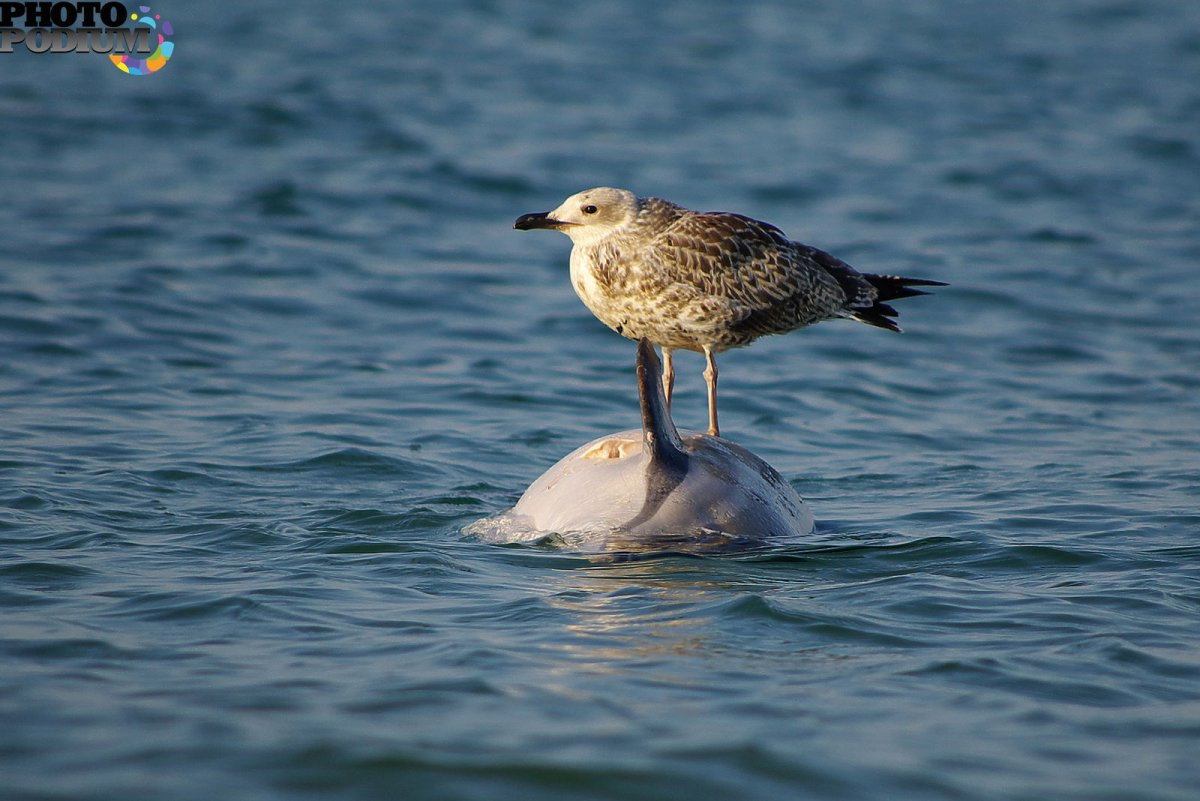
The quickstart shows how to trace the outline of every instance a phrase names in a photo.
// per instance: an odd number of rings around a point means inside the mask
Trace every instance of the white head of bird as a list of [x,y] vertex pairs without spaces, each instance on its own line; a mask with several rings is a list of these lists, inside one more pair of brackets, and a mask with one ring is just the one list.
[[631,191],[607,187],[596,187],[573,195],[551,212],[528,214],[518,219],[514,227],[524,230],[541,228],[561,231],[572,239],[574,244],[586,247],[604,239],[636,220],[639,209],[638,198]]

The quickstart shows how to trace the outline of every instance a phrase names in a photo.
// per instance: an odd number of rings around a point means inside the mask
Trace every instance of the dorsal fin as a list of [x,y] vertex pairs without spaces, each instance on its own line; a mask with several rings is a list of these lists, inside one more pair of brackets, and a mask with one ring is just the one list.
[[645,502],[637,515],[622,526],[631,530],[653,519],[671,494],[683,481],[688,473],[689,458],[670,416],[661,384],[661,364],[652,345],[644,337],[638,344],[637,372],[643,431],[643,449],[646,460],[645,480]]
[[643,430],[643,447],[652,462],[677,468],[686,467],[687,455],[677,430],[672,421],[663,391],[661,380],[661,363],[653,347],[645,337],[639,341],[637,359],[637,371]]

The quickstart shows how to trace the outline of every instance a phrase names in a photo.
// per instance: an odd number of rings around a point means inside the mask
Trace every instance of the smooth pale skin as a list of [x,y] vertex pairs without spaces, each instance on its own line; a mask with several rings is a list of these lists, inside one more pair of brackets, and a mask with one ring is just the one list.
[[662,504],[648,517],[630,525],[646,507],[648,477],[653,468],[643,448],[641,430],[631,430],[596,439],[569,454],[531,484],[511,512],[527,519],[532,528],[545,532],[569,532],[608,527],[642,535],[685,535],[717,532],[734,538],[761,541],[785,540],[811,533],[814,519],[805,504],[771,466],[740,446],[721,438],[691,433],[681,438],[689,460],[688,472],[681,483],[666,494]]
[[813,515],[789,484],[768,464],[740,445],[718,437],[690,432],[681,438],[670,418],[658,375],[662,367],[653,349],[645,339],[638,348],[638,376],[644,428],[603,436],[571,452],[533,482],[510,512],[474,525],[468,530],[494,541],[526,541],[557,533],[569,543],[589,549],[674,547],[690,542],[736,547],[793,540],[813,532]]

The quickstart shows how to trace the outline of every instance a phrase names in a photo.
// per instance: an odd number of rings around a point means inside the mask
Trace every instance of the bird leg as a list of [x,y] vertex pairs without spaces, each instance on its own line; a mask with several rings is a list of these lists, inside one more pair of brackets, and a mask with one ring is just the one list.
[[708,436],[719,436],[719,430],[717,418],[716,395],[716,388],[718,373],[711,347],[705,346],[704,349],[707,365],[704,375],[707,384],[709,412],[709,421]]
[[666,404],[669,412],[670,408],[675,376],[672,357],[672,350],[668,348],[662,347],[663,365],[662,381]]

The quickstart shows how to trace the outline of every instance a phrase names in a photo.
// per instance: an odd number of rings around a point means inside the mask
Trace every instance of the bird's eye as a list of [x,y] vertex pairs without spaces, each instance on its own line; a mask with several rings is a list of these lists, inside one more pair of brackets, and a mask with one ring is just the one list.
[[597,206],[589,204],[583,207],[582,208],[583,213],[589,215],[597,213],[598,209]]

